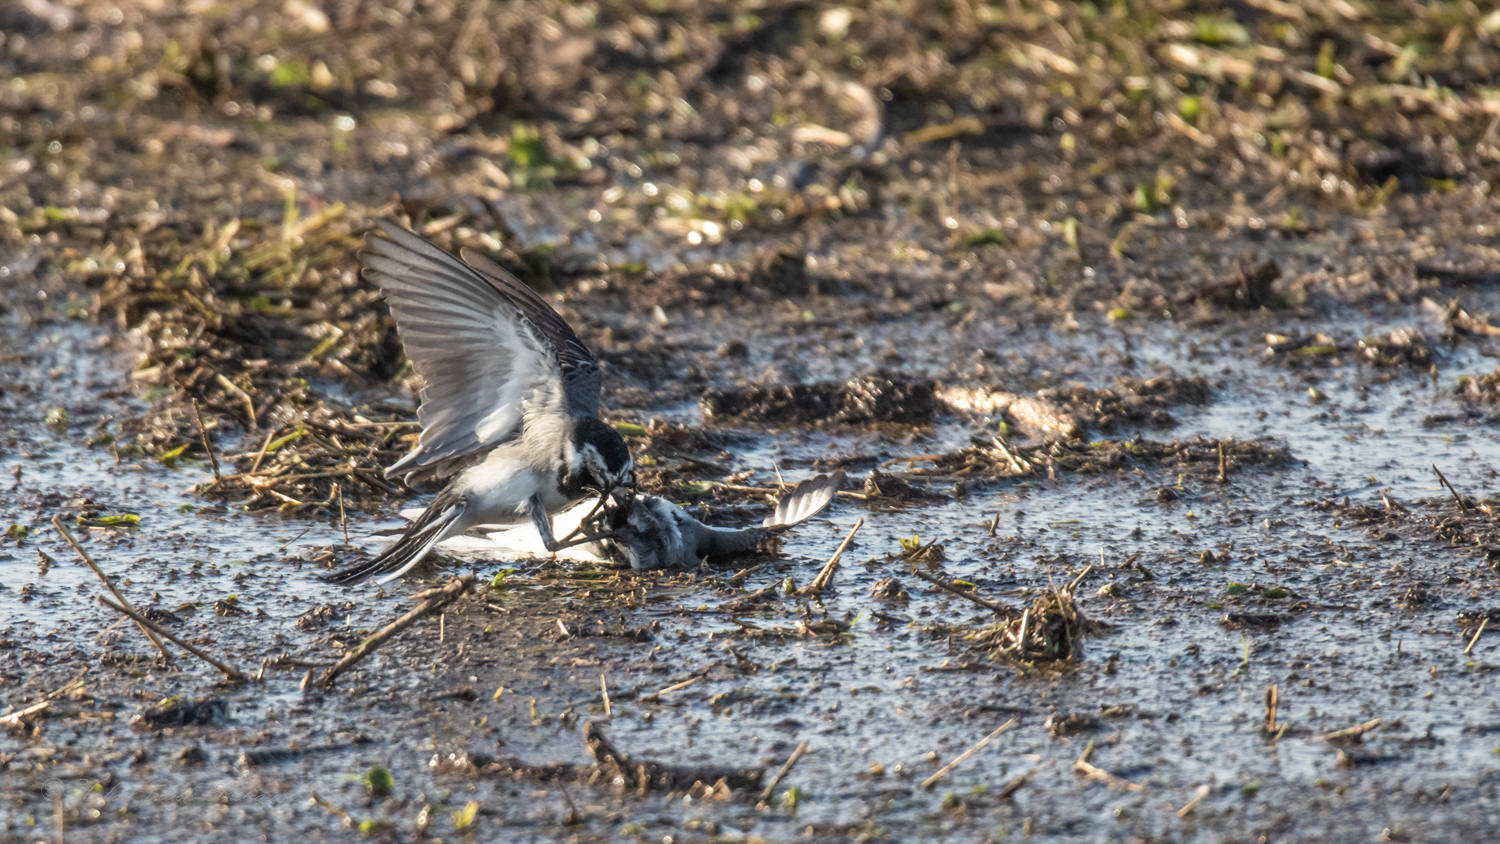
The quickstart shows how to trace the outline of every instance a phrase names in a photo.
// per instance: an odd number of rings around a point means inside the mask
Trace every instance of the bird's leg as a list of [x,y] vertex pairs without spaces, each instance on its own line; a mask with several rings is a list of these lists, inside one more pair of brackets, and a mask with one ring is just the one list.
[[[601,496],[597,498],[594,506],[591,510],[568,535],[564,537],[562,541],[566,542],[584,532],[585,526],[589,525],[605,504],[605,496]],[[549,535],[544,534],[544,539]]]
[[597,535],[585,536],[560,542],[556,540],[552,531],[550,518],[545,505],[539,495],[534,495],[529,501],[529,509],[532,520],[540,536],[545,549],[551,554],[575,546],[610,538],[615,535],[612,531]]

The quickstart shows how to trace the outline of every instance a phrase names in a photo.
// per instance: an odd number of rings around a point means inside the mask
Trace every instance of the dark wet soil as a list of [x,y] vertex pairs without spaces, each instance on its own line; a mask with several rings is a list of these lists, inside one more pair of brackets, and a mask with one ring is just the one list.
[[[1496,760],[1497,476],[1497,213],[1500,17],[1475,5],[1349,3],[584,3],[23,0],[0,14],[0,841],[435,840],[598,841],[1488,841],[1500,827]],[[781,482],[844,467],[855,483],[825,514],[783,537],[779,552],[649,575],[467,546],[384,591],[328,586],[318,576],[369,553],[423,495],[380,474],[416,436],[412,374],[385,306],[356,272],[359,240],[376,217],[397,217],[447,247],[480,249],[550,297],[603,361],[606,411],[636,451],[642,485],[717,525],[758,521]],[[391,640],[325,691],[316,676],[454,572],[473,569],[482,586]],[[169,664],[136,627],[96,601],[104,589],[51,523],[54,517],[161,629],[255,678],[238,684],[174,644]],[[820,594],[806,589],[859,518],[865,521]]]

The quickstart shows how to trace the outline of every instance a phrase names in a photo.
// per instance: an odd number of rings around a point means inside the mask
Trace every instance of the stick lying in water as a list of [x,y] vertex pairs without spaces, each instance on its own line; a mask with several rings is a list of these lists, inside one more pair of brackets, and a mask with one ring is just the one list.
[[856,522],[836,550],[831,558],[815,578],[813,582],[801,590],[800,594],[807,595],[820,595],[831,581],[838,562],[852,540],[863,524],[864,520],[861,516]]
[[990,733],[921,783],[921,788],[926,789],[930,788],[938,781],[958,767],[961,763],[984,747],[997,737],[1018,723],[1017,719],[1012,718]]
[[[52,524],[81,557],[120,604],[134,611],[131,605],[97,564],[81,546],[63,523],[59,514],[52,519]],[[138,620],[137,623],[144,634],[161,653],[168,662],[172,661],[173,657],[153,631],[150,624]]]
[[331,689],[336,678],[379,647],[386,641],[407,628],[426,615],[449,604],[471,588],[475,582],[475,574],[467,573],[452,579],[442,587],[423,591],[414,597],[421,602],[410,611],[348,651],[339,661],[324,672],[317,683],[322,689]]
[[127,616],[143,627],[170,641],[213,666],[225,674],[227,678],[233,681],[241,681],[247,678],[234,667],[215,658],[180,638],[156,625],[134,610],[113,602],[102,596],[97,596],[97,600],[102,604]]
[[794,751],[788,759],[772,778],[760,797],[761,804],[769,801],[775,789],[809,747],[809,740],[803,740]]
[[913,569],[911,574],[942,589],[986,608],[1002,616],[1008,616],[1013,615],[1013,609],[1009,607],[986,600],[975,595],[961,590],[919,570]]
[[1085,776],[1089,779],[1103,782],[1112,787],[1117,787],[1127,791],[1142,791],[1144,786],[1124,779],[1110,772],[1092,765],[1089,760],[1095,748],[1095,742],[1091,739],[1084,752],[1074,764],[1074,771]]

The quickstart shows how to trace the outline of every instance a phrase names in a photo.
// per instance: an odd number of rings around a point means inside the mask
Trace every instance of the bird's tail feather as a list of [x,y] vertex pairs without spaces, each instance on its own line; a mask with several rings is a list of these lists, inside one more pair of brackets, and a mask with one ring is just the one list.
[[822,474],[801,481],[791,493],[779,500],[773,513],[765,519],[761,526],[733,529],[704,526],[698,547],[700,556],[731,555],[748,551],[773,536],[816,515],[829,505],[845,480],[844,471],[838,471],[832,476]]
[[845,473],[841,469],[831,476],[822,474],[802,480],[790,494],[779,500],[773,513],[763,521],[762,527],[769,529],[785,529],[809,519],[827,507],[844,483]]
[[377,583],[383,585],[403,575],[418,563],[440,542],[462,531],[465,500],[461,497],[445,499],[441,497],[432,503],[393,545],[371,560],[336,571],[326,576],[325,581],[343,584],[359,583],[372,576],[378,576]]

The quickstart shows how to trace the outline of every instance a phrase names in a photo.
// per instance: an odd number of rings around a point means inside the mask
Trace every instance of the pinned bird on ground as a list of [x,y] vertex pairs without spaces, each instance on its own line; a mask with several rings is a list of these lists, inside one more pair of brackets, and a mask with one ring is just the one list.
[[375,575],[383,585],[409,571],[439,543],[476,526],[533,523],[549,552],[600,537],[557,542],[551,528],[551,515],[595,493],[603,498],[635,486],[632,456],[618,433],[598,417],[602,377],[596,358],[552,306],[494,262],[466,248],[458,258],[395,223],[377,222],[382,238],[371,233],[361,254],[362,276],[381,290],[395,319],[406,355],[423,381],[418,414],[422,429],[416,448],[385,471],[409,482],[453,478],[395,543],[372,560],[347,567],[328,576],[334,582],[353,583]]
[[628,564],[635,570],[651,570],[673,566],[691,567],[708,558],[746,552],[822,511],[833,499],[845,480],[845,472],[839,471],[831,476],[821,474],[801,481],[788,495],[779,500],[774,511],[761,525],[738,529],[718,528],[705,525],[674,503],[655,495],[636,495],[628,490],[611,495],[604,508],[604,518],[609,527],[609,536],[589,547],[602,557]]

